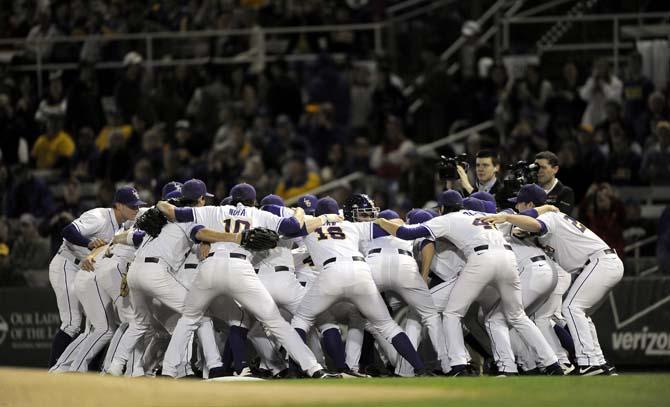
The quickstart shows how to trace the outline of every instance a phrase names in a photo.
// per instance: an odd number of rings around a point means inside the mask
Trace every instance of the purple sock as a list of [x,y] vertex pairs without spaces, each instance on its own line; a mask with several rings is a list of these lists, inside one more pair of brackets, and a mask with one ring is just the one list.
[[307,336],[305,331],[299,328],[295,328],[295,330],[299,335],[305,344],[306,342],[307,344]]
[[52,342],[52,347],[49,359],[49,368],[53,367],[56,363],[61,355],[74,338],[70,337],[68,334],[61,330],[59,330],[55,335]]
[[361,350],[361,355],[359,361],[359,368],[366,368],[373,364],[375,355],[375,350],[374,346],[375,340],[373,335],[366,330],[364,334],[363,342]]
[[337,369],[347,369],[348,367],[345,361],[345,349],[340,332],[337,328],[332,328],[325,331],[322,335],[323,337],[322,342],[324,350],[333,361]]
[[405,333],[401,332],[392,338],[392,343],[397,352],[411,364],[414,369],[421,369],[425,368],[423,362],[409,339]]
[[228,338],[225,343],[222,355],[222,365],[223,369],[227,371],[232,370],[233,356],[233,354],[230,345],[230,338]]
[[248,329],[237,326],[231,326],[228,341],[232,353],[232,357],[235,371],[239,374],[245,366],[246,358],[245,342],[247,337]]
[[568,329],[555,324],[554,330],[561,343],[561,346],[569,353],[569,357],[574,360],[575,358],[575,351],[573,339]]

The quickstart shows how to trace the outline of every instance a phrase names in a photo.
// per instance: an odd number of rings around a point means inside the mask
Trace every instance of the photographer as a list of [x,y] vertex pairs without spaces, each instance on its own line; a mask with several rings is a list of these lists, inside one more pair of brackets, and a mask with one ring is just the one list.
[[559,208],[561,212],[571,215],[573,211],[575,199],[573,190],[569,187],[562,184],[556,177],[559,167],[559,161],[557,156],[553,153],[549,151],[544,151],[539,153],[535,157],[535,162],[539,167],[537,175],[537,184],[543,188],[547,194],[547,201]]
[[475,176],[476,174],[475,188],[471,184],[466,171],[461,164],[457,166],[457,170],[460,182],[465,196],[468,196],[474,192],[487,192],[495,196],[496,192],[500,189],[500,184],[496,177],[500,169],[500,163],[497,154],[490,150],[481,150],[476,154]]

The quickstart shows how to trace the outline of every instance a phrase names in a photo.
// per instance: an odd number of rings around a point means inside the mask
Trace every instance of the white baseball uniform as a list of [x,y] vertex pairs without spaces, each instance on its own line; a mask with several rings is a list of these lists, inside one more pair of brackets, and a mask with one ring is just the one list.
[[547,250],[553,253],[557,263],[569,273],[579,273],[568,292],[563,304],[563,312],[573,337],[578,366],[591,366],[602,365],[606,363],[604,356],[598,342],[596,331],[590,316],[610,290],[620,281],[623,275],[623,264],[613,249],[609,248],[607,244],[588,228],[565,214],[550,212],[538,216],[537,220],[541,222],[542,228],[538,241]]
[[490,284],[495,287],[501,298],[506,319],[520,334],[524,340],[538,355],[542,364],[547,366],[557,362],[557,358],[542,336],[539,330],[530,320],[524,312],[521,296],[520,282],[514,253],[503,237],[502,233],[493,226],[481,221],[482,213],[462,210],[434,218],[422,224],[430,233],[434,239],[441,237],[448,238],[467,257],[467,261],[451,292],[444,314],[447,345],[451,366],[463,365],[467,364],[469,356],[465,348],[461,324],[461,320],[474,300],[478,297],[485,287]]
[[[199,323],[213,298],[222,295],[230,296],[246,310],[255,316],[264,326],[282,345],[298,364],[311,375],[322,368],[300,337],[283,318],[272,298],[258,278],[250,262],[251,254],[237,243],[226,242],[212,244],[210,255],[202,263],[198,274],[185,300],[184,311],[178,323],[165,356],[163,367],[163,373],[171,374],[177,364],[183,358],[189,334]],[[235,232],[254,227],[263,227],[278,231],[284,219],[268,212],[239,204],[235,206],[228,205],[219,207],[211,206],[192,208],[192,219],[210,229],[220,231]]]
[[413,245],[411,241],[407,241],[391,236],[377,237],[366,244],[366,261],[371,269],[373,279],[380,292],[392,291],[399,295],[420,317],[422,322],[426,326],[434,349],[445,370],[449,368],[444,335],[442,328],[442,320],[434,303],[429,290],[419,271],[417,263],[413,256]]

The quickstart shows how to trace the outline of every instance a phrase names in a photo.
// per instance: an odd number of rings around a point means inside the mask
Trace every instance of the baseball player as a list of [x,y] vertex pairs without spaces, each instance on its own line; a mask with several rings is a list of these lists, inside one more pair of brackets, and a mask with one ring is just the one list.
[[116,190],[113,208],[98,208],[87,211],[63,229],[63,242],[58,252],[49,265],[49,279],[56,296],[61,322],[60,330],[54,336],[49,364],[50,368],[54,366],[66,348],[70,347],[69,351],[73,351],[84,340],[83,336],[72,342],[80,331],[80,327],[82,320],[82,309],[74,288],[74,281],[82,261],[92,250],[105,245],[113,238],[114,234],[122,228],[122,224],[128,220],[135,218],[140,206],[144,205],[135,189],[127,187]]
[[[613,368],[608,366],[598,342],[597,334],[590,315],[605,296],[623,277],[623,264],[614,250],[589,229],[569,216],[558,212],[550,212],[539,214],[535,211],[534,216],[507,214],[503,213],[482,218],[482,222],[500,223],[508,222],[524,230],[534,233],[539,233],[538,242],[548,251],[553,253],[558,264],[569,273],[578,275],[567,294],[563,304],[563,313],[566,317],[568,326],[573,337],[578,367],[578,374],[588,376],[613,373]],[[533,202],[527,204],[532,210]]]
[[321,270],[317,278],[313,281],[303,299],[291,323],[304,340],[317,316],[339,300],[346,299],[353,303],[363,315],[385,339],[392,343],[397,352],[413,365],[416,375],[431,375],[426,369],[421,359],[404,332],[392,319],[381,296],[378,291],[371,276],[369,267],[359,250],[359,243],[386,234],[379,229],[374,227],[372,222],[357,222],[341,221],[338,216],[339,208],[335,200],[329,197],[318,200],[315,214],[321,219],[327,220],[324,225],[315,227],[311,224],[302,230],[304,241],[314,262]]
[[[384,236],[373,239],[365,244],[366,261],[371,268],[373,280],[380,292],[391,291],[399,295],[401,299],[420,315],[422,323],[427,327],[430,338],[437,355],[442,364],[443,369],[448,370],[449,366],[441,320],[425,281],[420,274],[412,252],[412,242],[402,240],[392,236]],[[390,220],[398,220],[402,224],[399,215],[393,211],[387,210],[380,212],[367,195],[359,194],[354,194],[344,203],[343,212],[346,220],[352,222],[360,222],[371,221],[379,217]]]
[[[199,272],[186,298],[183,313],[177,325],[163,362],[163,374],[173,375],[175,367],[183,358],[189,334],[198,326],[212,299],[220,295],[230,296],[249,312],[278,340],[288,353],[311,378],[328,378],[341,377],[326,373],[297,334],[283,318],[274,302],[263,285],[259,280],[250,262],[252,253],[240,246],[239,242],[212,243],[211,252],[201,265]],[[273,230],[283,234],[295,234],[303,224],[304,211],[297,209],[293,217],[283,218],[255,208],[256,196],[255,189],[249,184],[239,184],[231,189],[232,205],[215,207],[177,208],[166,202],[159,202],[157,206],[169,219],[189,223],[196,221],[214,230],[235,233],[254,228],[261,227]],[[316,218],[317,222],[321,223],[323,218]]]
[[401,226],[383,219],[375,220],[387,232],[402,239],[411,240],[429,236],[435,239],[445,237],[453,243],[466,255],[467,261],[453,288],[444,313],[446,337],[451,369],[447,374],[454,375],[463,375],[466,371],[469,356],[465,348],[461,325],[461,321],[469,307],[487,285],[492,284],[499,293],[507,320],[521,335],[524,340],[538,355],[542,364],[547,367],[547,372],[553,374],[564,374],[555,356],[537,328],[525,314],[521,301],[520,284],[516,266],[516,259],[511,247],[506,242],[502,234],[491,225],[479,219],[480,214],[463,210],[461,195],[455,191],[444,191],[438,199],[442,215],[416,226]]
[[[180,268],[191,248],[191,241],[199,242],[203,241],[212,242],[232,241],[239,238],[237,234],[216,232],[193,222],[187,224],[167,223],[157,235],[152,236],[148,230],[137,251],[136,256],[128,271],[128,282],[131,302],[134,312],[134,317],[118,347],[108,372],[113,375],[121,375],[132,350],[151,328],[152,320],[152,310],[151,299],[156,298],[165,306],[177,314],[181,314],[187,291],[186,287],[177,280],[175,274]],[[215,341],[212,320],[207,318],[199,325],[198,335],[206,361],[210,378],[223,374],[220,355]],[[208,194],[204,182],[194,179],[185,183],[182,188],[184,204],[202,207]],[[184,375],[188,374],[188,361],[185,356],[178,364]],[[175,370],[168,372],[175,377],[180,373]]]

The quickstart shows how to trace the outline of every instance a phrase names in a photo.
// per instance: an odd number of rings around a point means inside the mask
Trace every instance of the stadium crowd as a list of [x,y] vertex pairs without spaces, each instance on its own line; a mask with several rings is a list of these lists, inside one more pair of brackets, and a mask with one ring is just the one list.
[[[90,207],[110,205],[117,184],[133,184],[145,202],[155,202],[164,183],[173,180],[204,179],[220,201],[238,181],[254,184],[260,197],[273,192],[285,198],[297,197],[318,186],[356,171],[370,175],[359,189],[368,191],[380,207],[395,209],[401,213],[428,203],[444,186],[435,177],[434,157],[423,157],[416,147],[431,140],[408,114],[409,101],[403,93],[403,81],[386,58],[377,56],[370,64],[354,56],[339,62],[323,51],[312,64],[275,62],[256,73],[248,64],[187,66],[146,69],[141,52],[129,50],[118,57],[125,65],[114,80],[101,79],[93,59],[83,59],[77,71],[50,71],[44,97],[39,100],[33,75],[0,67],[0,284],[23,284],[22,270],[44,269],[59,244],[61,228]],[[641,73],[642,57],[633,52],[621,72],[613,72],[606,60],[597,60],[589,67],[567,60],[555,79],[543,65],[528,65],[523,76],[512,78],[504,64],[495,61],[482,77],[463,68],[450,82],[441,101],[428,106],[436,115],[473,124],[495,119],[497,130],[469,135],[466,141],[439,151],[447,155],[466,152],[475,168],[475,156],[482,150],[494,150],[497,180],[503,178],[504,166],[522,160],[533,162],[540,151],[554,151],[549,162],[562,183],[574,189],[574,214],[614,247],[655,232],[656,224],[640,217],[640,201],[619,199],[617,186],[666,185],[670,182],[670,88],[658,88]],[[3,2],[0,28],[2,37],[119,32],[136,32],[132,20],[113,16],[133,15],[134,2],[104,1],[91,3],[105,8],[91,15],[78,9],[81,2],[55,2],[44,23],[30,28],[30,13],[20,7],[28,2]],[[163,30],[221,28],[226,2],[192,1],[185,7],[144,9],[142,24],[155,23]],[[278,26],[328,22],[318,7],[302,15],[276,19]],[[659,235],[658,255],[663,269],[670,260],[670,235]],[[468,178],[472,189],[488,189],[491,179],[478,181],[479,173],[472,172]],[[487,53],[484,48],[462,55],[462,67]],[[353,188],[345,185],[329,193],[341,202]],[[372,21],[375,13],[357,17],[343,16],[341,21]],[[669,231],[667,209],[659,230]],[[60,47],[53,47],[50,58],[57,62]],[[221,7],[221,13],[205,13],[206,7]],[[27,51],[20,58],[31,58]]]

